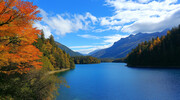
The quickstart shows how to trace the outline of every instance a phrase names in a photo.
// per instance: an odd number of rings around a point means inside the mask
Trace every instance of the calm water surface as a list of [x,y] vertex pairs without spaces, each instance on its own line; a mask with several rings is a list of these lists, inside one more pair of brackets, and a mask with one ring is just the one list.
[[102,63],[100,64],[99,64],[76,65],[76,69],[62,73],[61,73],[57,75],[65,77],[67,81],[70,86],[70,88],[61,87],[59,91],[60,95],[58,96],[56,100],[180,100],[180,69],[161,69],[139,68],[132,68],[126,67],[126,63]]

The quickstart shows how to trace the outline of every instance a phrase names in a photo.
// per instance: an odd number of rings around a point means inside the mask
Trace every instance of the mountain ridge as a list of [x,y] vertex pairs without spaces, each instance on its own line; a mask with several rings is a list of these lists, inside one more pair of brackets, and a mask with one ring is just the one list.
[[58,42],[56,42],[56,43],[60,49],[61,49],[67,53],[71,56],[73,57],[78,56],[84,56],[78,52],[75,52],[66,46]]
[[121,58],[126,57],[126,55],[140,43],[146,41],[153,39],[151,38],[156,38],[157,36],[159,37],[163,35],[167,35],[166,34],[169,29],[165,29],[164,31],[160,32],[156,32],[149,34],[151,33],[139,33],[135,35],[131,35],[125,38],[123,38],[116,42],[110,47],[105,49],[103,49],[94,53],[95,54],[91,54],[91,56],[99,58]]

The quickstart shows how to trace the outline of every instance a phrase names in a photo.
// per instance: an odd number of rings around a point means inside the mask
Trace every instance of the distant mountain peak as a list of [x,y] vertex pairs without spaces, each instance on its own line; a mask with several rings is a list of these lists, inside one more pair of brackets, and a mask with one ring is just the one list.
[[93,53],[91,53],[91,56],[99,58],[119,58],[126,57],[126,55],[140,43],[146,41],[153,39],[151,38],[156,38],[157,36],[159,37],[163,35],[166,35],[168,30],[170,29],[166,29],[161,32],[147,33],[138,33],[134,35],[129,35],[128,37],[120,39],[120,40],[114,43],[111,47],[97,51]]

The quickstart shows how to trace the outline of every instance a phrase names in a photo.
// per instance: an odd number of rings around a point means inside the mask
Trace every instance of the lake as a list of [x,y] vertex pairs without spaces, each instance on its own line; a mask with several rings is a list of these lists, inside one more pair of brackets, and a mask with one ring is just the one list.
[[60,76],[61,76],[65,77],[67,82],[70,87],[70,88],[61,87],[59,91],[60,95],[55,99],[58,100],[180,100],[180,69],[162,69],[140,68],[134,68],[126,67],[126,63],[101,63],[99,64],[86,64],[80,65],[78,64],[74,70],[72,70],[58,74]]

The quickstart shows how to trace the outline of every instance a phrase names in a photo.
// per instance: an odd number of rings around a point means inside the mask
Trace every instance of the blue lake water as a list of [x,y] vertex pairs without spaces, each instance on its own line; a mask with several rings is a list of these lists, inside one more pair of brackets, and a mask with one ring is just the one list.
[[61,87],[59,90],[60,95],[58,96],[56,100],[180,100],[180,69],[162,69],[140,68],[134,68],[126,67],[126,63],[103,63],[99,64],[76,65],[76,69],[65,72],[59,74],[57,75],[65,77],[67,82],[70,87],[70,88]]

